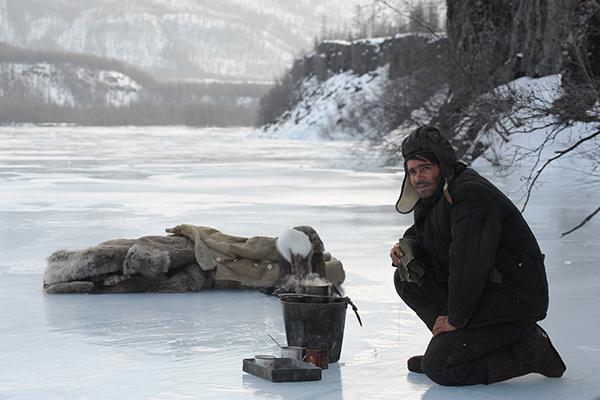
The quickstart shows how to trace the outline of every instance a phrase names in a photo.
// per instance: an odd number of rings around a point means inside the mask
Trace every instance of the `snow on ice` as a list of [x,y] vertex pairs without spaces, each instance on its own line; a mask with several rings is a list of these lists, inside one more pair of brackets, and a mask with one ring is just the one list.
[[[438,386],[422,375],[407,373],[406,358],[424,351],[431,335],[417,317],[400,300],[394,291],[388,249],[411,223],[411,216],[398,215],[393,208],[402,180],[402,170],[378,167],[376,160],[358,158],[354,143],[343,141],[299,141],[247,138],[249,130],[162,128],[94,128],[21,126],[0,128],[0,255],[0,307],[4,317],[0,329],[0,398],[15,399],[241,399],[369,399],[598,399],[600,382],[595,373],[600,369],[600,271],[598,267],[600,220],[596,219],[562,240],[559,236],[597,206],[598,195],[585,181],[584,161],[575,157],[567,161],[569,168],[552,168],[524,213],[545,252],[550,290],[549,316],[542,322],[569,368],[561,380],[531,375],[493,385],[456,388]],[[266,334],[286,342],[279,300],[253,291],[212,291],[184,294],[76,295],[44,295],[41,289],[44,258],[58,248],[83,248],[112,238],[162,234],[164,228],[181,223],[207,224],[236,235],[276,235],[296,225],[314,225],[328,249],[343,261],[347,274],[344,289],[358,307],[364,324],[362,329],[349,311],[340,362],[323,371],[323,381],[275,384],[242,372],[242,359],[259,354],[277,354],[279,350]],[[527,164],[509,174],[496,174],[486,162],[479,161],[476,166],[517,202],[520,198],[520,177]]]

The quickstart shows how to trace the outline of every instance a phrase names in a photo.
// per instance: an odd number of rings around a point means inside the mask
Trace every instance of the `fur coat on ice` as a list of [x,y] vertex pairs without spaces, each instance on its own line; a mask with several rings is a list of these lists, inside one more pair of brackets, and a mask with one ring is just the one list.
[[323,243],[314,229],[305,225],[283,233],[279,238],[256,236],[248,238],[228,235],[209,227],[186,225],[179,225],[167,230],[169,236],[147,236],[136,239],[121,239],[111,240],[87,249],[74,251],[59,250],[48,257],[44,278],[44,290],[48,293],[116,293],[139,292],[182,292],[197,291],[207,288],[226,288],[249,287],[270,291],[311,276],[339,286],[346,276],[339,261],[324,251]]

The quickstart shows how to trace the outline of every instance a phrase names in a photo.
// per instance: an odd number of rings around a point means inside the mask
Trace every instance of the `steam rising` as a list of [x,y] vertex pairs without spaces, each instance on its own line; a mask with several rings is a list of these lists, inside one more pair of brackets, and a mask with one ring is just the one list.
[[316,273],[310,273],[303,277],[300,277],[296,275],[289,275],[283,283],[282,283],[280,292],[285,293],[305,293],[305,288],[308,286],[329,286],[330,284],[327,280],[323,278]]

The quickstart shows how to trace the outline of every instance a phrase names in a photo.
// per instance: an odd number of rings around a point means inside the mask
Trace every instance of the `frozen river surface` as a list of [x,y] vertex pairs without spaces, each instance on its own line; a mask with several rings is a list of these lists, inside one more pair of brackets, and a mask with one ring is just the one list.
[[[423,376],[406,371],[406,358],[423,352],[431,335],[420,321],[402,304],[394,291],[387,250],[412,221],[393,210],[403,175],[398,171],[364,167],[371,164],[346,143],[299,142],[246,139],[247,130],[147,128],[0,127],[0,265],[0,399],[340,399],[600,399],[600,269],[598,263],[600,247],[600,224],[598,218],[567,238],[559,239],[560,234],[597,206],[593,193],[573,189],[569,170],[551,180],[539,192],[525,214],[546,253],[551,297],[549,316],[542,322],[569,366],[564,378],[555,380],[532,375],[491,386],[457,388],[439,387]],[[361,328],[349,311],[340,362],[324,370],[321,382],[273,384],[242,372],[242,358],[278,352],[266,333],[286,342],[279,300],[253,291],[209,291],[189,294],[43,295],[41,288],[45,257],[58,248],[79,249],[113,238],[163,234],[165,228],[182,223],[213,226],[230,234],[276,236],[285,229],[305,223],[318,229],[327,249],[343,261],[348,275],[344,288],[359,309],[365,326]],[[499,186],[509,192],[516,182],[494,179]]]

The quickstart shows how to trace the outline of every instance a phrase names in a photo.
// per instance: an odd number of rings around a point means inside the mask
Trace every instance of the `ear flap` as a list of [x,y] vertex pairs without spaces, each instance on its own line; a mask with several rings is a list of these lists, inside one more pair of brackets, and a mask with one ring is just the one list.
[[447,182],[444,182],[443,192],[444,196],[448,202],[448,203],[452,205],[453,203],[453,199],[449,191],[449,188]]
[[418,195],[410,183],[410,181],[406,173],[404,179],[400,196],[397,202],[395,207],[398,212],[402,214],[407,214],[411,212],[414,208],[419,199]]

